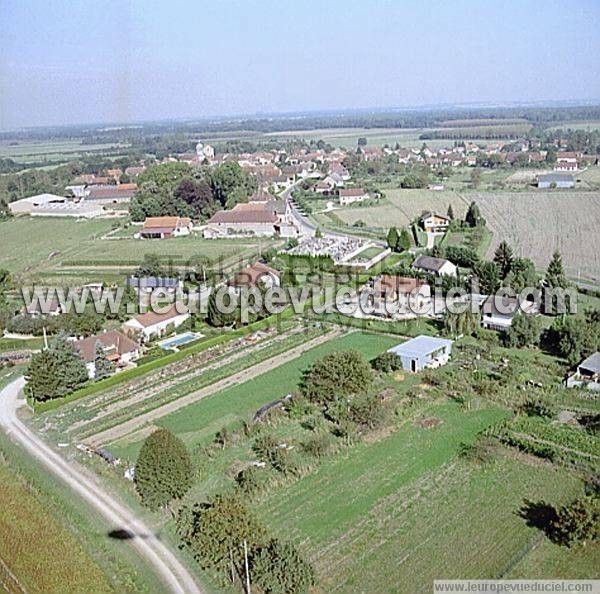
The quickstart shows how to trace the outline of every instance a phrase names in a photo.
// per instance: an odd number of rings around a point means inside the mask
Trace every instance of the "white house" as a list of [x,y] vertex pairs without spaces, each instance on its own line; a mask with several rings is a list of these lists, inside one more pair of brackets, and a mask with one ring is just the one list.
[[165,313],[159,313],[151,311],[139,315],[131,319],[124,323],[123,328],[129,333],[140,334],[144,342],[165,335],[170,328],[174,329],[182,325],[190,316],[189,311],[179,304],[179,311],[176,304],[172,304]]
[[353,188],[343,189],[343,188],[339,190],[339,202],[341,206],[346,206],[353,203],[357,202],[361,202],[369,198],[369,194],[361,188]]
[[430,212],[421,216],[419,220],[421,226],[426,232],[435,233],[445,233],[448,229],[451,223],[451,219],[445,215],[441,215]]
[[412,265],[414,269],[439,276],[457,276],[457,266],[448,260],[443,258],[438,258],[422,255],[416,258]]

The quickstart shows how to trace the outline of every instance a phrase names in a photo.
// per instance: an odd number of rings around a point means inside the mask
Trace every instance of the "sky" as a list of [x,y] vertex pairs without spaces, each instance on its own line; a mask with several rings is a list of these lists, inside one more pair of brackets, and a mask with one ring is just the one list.
[[600,100],[600,0],[478,0],[319,0],[187,0],[0,0],[0,129],[30,126],[109,122],[114,123],[180,118],[358,108],[418,106],[435,104],[559,100]]

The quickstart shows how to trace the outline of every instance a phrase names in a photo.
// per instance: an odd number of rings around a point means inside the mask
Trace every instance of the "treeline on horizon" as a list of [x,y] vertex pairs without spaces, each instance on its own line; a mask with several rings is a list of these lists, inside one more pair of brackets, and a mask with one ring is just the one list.
[[429,128],[462,126],[461,121],[476,120],[478,125],[492,125],[496,122],[506,124],[529,123],[536,127],[543,127],[560,123],[600,119],[600,105],[566,107],[488,107],[484,108],[412,110],[369,113],[326,114],[297,116],[254,117],[177,122],[173,121],[157,122],[125,126],[89,125],[79,126],[34,128],[0,133],[0,141],[47,140],[55,139],[80,141],[84,144],[117,143],[129,143],[135,146],[143,145],[149,137],[158,135],[179,134],[196,138],[209,135],[244,131],[256,133],[295,131],[310,129],[337,128]]

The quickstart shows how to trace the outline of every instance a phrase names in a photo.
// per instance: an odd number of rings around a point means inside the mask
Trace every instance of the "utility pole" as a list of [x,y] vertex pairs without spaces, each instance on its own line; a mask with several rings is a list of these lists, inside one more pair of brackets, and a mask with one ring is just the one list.
[[43,327],[43,331],[44,347],[47,351],[48,347],[48,343],[46,331],[46,327],[44,325]]
[[236,583],[235,582],[234,562],[231,547],[229,550],[230,563],[231,579],[232,584]]
[[249,573],[248,559],[247,546],[247,542],[245,538],[244,541],[244,551],[245,563],[246,585],[246,592],[247,594],[251,594],[250,578]]

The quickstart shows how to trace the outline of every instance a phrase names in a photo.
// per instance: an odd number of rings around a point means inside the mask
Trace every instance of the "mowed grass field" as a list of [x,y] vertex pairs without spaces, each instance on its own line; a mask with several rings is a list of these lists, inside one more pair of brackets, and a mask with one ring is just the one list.
[[[213,440],[217,431],[242,419],[247,419],[264,404],[283,397],[297,388],[303,372],[315,361],[331,351],[356,348],[369,360],[402,340],[396,337],[357,332],[340,337],[335,338],[272,370],[257,376],[246,382],[229,388],[188,406],[157,421],[156,425],[168,428],[184,440],[189,449]],[[141,446],[141,442],[131,443],[124,439],[111,446],[110,450],[134,460]]]
[[4,460],[0,458],[0,544],[0,584],[6,592],[43,592],[48,593],[81,592],[107,593],[114,591],[102,571],[69,530],[55,519],[42,499],[10,469]]
[[[443,422],[434,429],[422,429],[409,422],[380,442],[361,444],[318,468],[314,473],[284,487],[272,491],[258,506],[260,515],[271,529],[292,539],[315,565],[323,591],[385,593],[431,592],[433,579],[493,578],[501,576],[510,569],[516,559],[527,555],[529,546],[540,539],[539,530],[528,526],[519,513],[526,500],[556,504],[568,500],[581,489],[581,482],[569,473],[502,449],[493,463],[478,464],[458,456],[461,447],[474,441],[478,432],[507,414],[495,408],[466,412],[452,402],[430,408],[430,414]],[[582,573],[591,578],[597,551],[588,550],[578,555]],[[549,558],[545,578],[561,572]],[[560,560],[566,551],[551,545],[552,553]],[[529,576],[525,567],[520,577]]]
[[379,205],[370,207],[356,207],[335,210],[335,215],[350,226],[359,220],[364,221],[368,227],[375,227],[386,229],[392,225],[401,226],[406,226],[423,212],[429,210],[440,213],[445,214],[451,203],[456,217],[463,217],[468,207],[468,202],[457,193],[453,191],[432,191],[424,189],[386,189],[384,192],[385,198]]
[[[171,259],[176,263],[183,263],[196,256],[205,256],[215,263],[220,259],[252,252],[258,249],[258,244],[250,240],[205,240],[198,235],[162,241],[148,241],[133,239],[102,239],[112,229],[114,221],[100,219],[88,221],[59,218],[20,217],[0,223],[0,267],[9,269],[12,273],[23,273],[32,276],[42,271],[45,275],[77,275],[92,279],[105,267],[117,270],[123,264],[130,266],[134,263],[141,262],[145,254],[155,254]],[[269,242],[262,242],[266,247]]]

